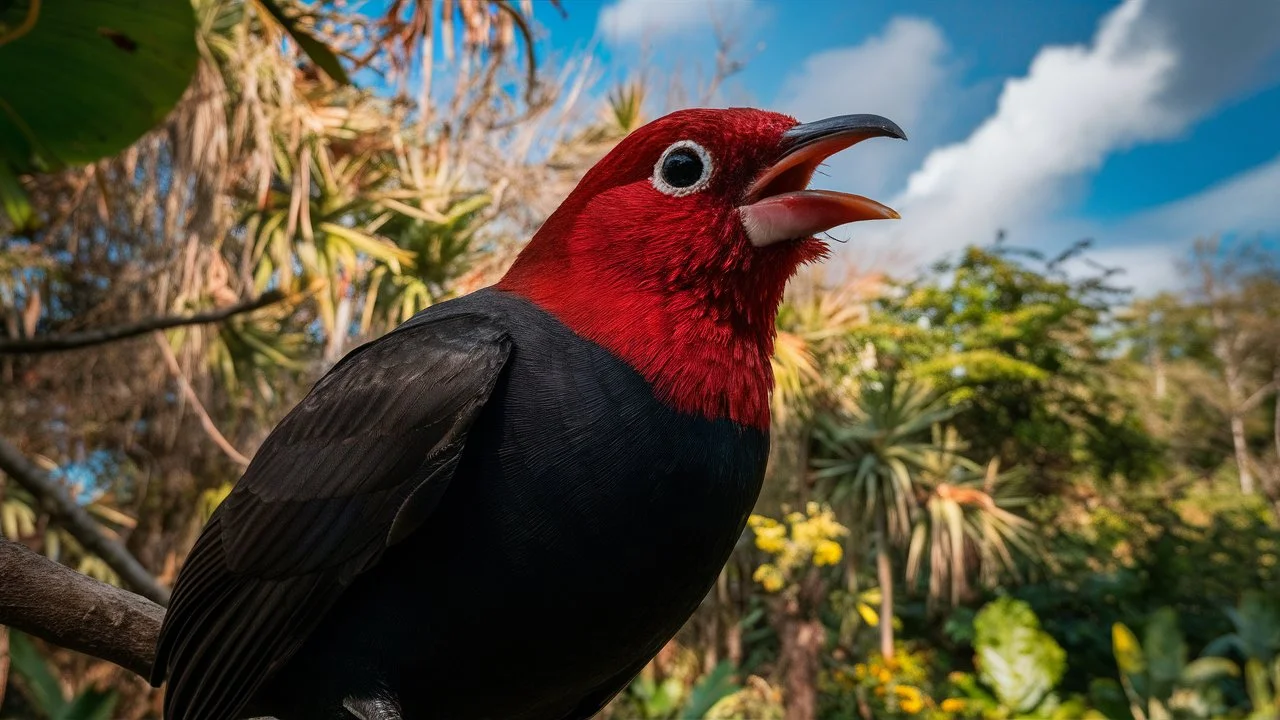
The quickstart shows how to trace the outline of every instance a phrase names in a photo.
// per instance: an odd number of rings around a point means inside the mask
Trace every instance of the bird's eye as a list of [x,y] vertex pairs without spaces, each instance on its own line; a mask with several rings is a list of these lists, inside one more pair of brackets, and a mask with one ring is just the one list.
[[708,183],[712,170],[712,162],[709,154],[700,144],[686,140],[675,143],[666,150],[655,166],[653,184],[660,191],[671,196],[683,196],[699,191]]

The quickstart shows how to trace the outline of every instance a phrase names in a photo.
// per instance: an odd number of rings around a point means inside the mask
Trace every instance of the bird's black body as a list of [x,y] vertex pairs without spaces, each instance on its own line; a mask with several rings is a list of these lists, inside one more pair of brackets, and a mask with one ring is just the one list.
[[768,437],[762,430],[675,412],[658,400],[648,382],[630,367],[520,296],[487,289],[428,309],[382,339],[356,350],[328,374],[273,434],[198,543],[180,578],[159,647],[155,682],[169,672],[168,719],[207,720],[270,715],[286,720],[354,717],[344,707],[385,700],[398,705],[404,718],[551,720],[589,717],[624,686],[693,612],[724,564],[759,493],[767,456]]

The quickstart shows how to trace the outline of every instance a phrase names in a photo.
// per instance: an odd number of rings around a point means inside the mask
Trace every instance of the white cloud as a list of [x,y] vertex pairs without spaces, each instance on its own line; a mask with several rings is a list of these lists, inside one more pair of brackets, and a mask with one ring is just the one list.
[[912,139],[910,146],[884,141],[866,144],[854,151],[834,157],[825,171],[840,185],[873,196],[900,186],[908,171],[923,158],[942,113],[926,114],[928,105],[945,103],[949,94],[945,86],[951,75],[948,66],[948,45],[942,32],[932,21],[911,17],[896,17],[886,27],[883,32],[856,46],[829,49],[809,56],[797,72],[788,77],[773,108],[806,121],[848,113],[876,113],[896,121]]
[[[1263,75],[1280,50],[1280,4],[1270,0],[1239,0],[1227,13],[1215,4],[1195,0],[1126,1],[1102,19],[1092,44],[1042,48],[1023,77],[1006,81],[994,113],[961,142],[932,151],[891,205],[901,211],[905,220],[854,229],[858,242],[910,246],[924,252],[946,251],[971,242],[988,242],[1001,227],[1015,238],[1034,240],[1030,231],[1045,228],[1079,185],[1111,154],[1138,144],[1173,139],[1207,113],[1267,78]],[[1228,213],[1250,218],[1247,204],[1216,209],[1187,203],[1115,229],[1153,237],[1157,217],[1168,217],[1222,229],[1236,222]],[[1134,236],[1112,235],[1105,240],[1135,242]],[[1180,237],[1164,236],[1163,242],[1186,239],[1186,225]],[[1245,184],[1237,193],[1258,189],[1260,184]],[[1273,177],[1265,174],[1255,183],[1264,183]],[[1172,218],[1165,229],[1175,230]]]
[[617,0],[601,9],[596,31],[613,43],[653,43],[683,35],[702,32],[713,26],[716,21],[736,16],[750,15],[756,11],[755,0]]
[[[1086,258],[1104,266],[1122,268],[1125,272],[1115,280],[1118,285],[1132,287],[1137,294],[1144,295],[1185,287],[1187,280],[1179,266],[1187,259],[1197,238],[1233,235],[1248,239],[1262,234],[1276,236],[1280,231],[1280,160],[1278,156],[1199,192],[1116,221],[1104,223],[1069,220],[1049,221],[1028,234],[1057,247],[1064,247],[1078,238],[1092,237],[1109,243],[1088,251]],[[1083,263],[1073,265],[1079,272],[1091,272]]]
[[1129,236],[1139,236],[1156,240],[1189,241],[1197,237],[1236,233],[1244,235],[1280,232],[1280,155],[1192,196],[1140,213],[1123,224],[1122,231]]

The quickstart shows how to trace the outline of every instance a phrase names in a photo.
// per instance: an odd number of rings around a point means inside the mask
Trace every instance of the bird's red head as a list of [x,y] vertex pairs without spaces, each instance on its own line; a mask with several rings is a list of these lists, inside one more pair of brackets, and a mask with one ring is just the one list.
[[678,410],[767,429],[775,316],[787,282],[801,264],[824,257],[827,246],[812,235],[851,221],[898,217],[891,209],[856,195],[805,189],[815,170],[829,155],[873,136],[905,137],[893,122],[872,115],[849,115],[802,125],[782,114],[751,109],[691,109],[673,113],[637,129],[591,169],[520,254],[498,288],[528,297],[580,335],[606,348],[640,372],[653,386],[659,398]]

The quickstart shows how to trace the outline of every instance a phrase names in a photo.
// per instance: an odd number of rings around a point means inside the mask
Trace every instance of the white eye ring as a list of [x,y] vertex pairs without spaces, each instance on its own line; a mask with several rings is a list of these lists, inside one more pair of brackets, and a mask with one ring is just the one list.
[[[656,189],[665,194],[676,197],[680,197],[692,194],[701,190],[709,183],[713,170],[713,163],[709,152],[696,142],[689,140],[683,140],[675,143],[666,149],[655,165],[652,179],[652,183]],[[669,156],[680,150],[692,151],[702,161],[702,174],[693,184],[683,187],[674,186],[663,177],[663,167]]]

